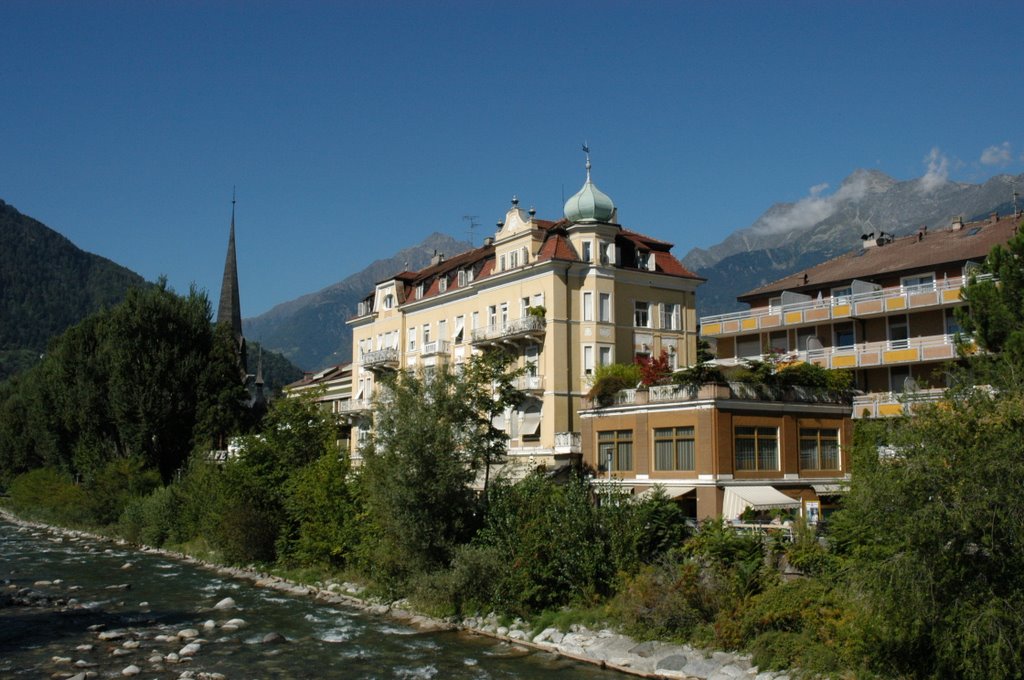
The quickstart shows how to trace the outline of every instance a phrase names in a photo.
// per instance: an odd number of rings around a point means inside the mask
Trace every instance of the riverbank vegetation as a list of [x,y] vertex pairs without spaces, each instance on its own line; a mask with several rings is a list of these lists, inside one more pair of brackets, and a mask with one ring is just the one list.
[[[718,520],[692,527],[663,493],[632,500],[594,486],[584,471],[560,476],[537,472],[514,484],[497,472],[505,442],[492,417],[520,399],[501,355],[484,355],[457,371],[393,375],[377,395],[375,436],[361,450],[363,464],[355,467],[338,447],[338,423],[308,399],[278,399],[259,425],[245,424],[226,346],[209,324],[209,306],[201,296],[179,297],[159,286],[69,331],[39,365],[0,394],[0,462],[10,507],[23,516],[76,526],[98,527],[133,541],[295,574],[358,578],[385,600],[405,598],[424,613],[459,619],[492,612],[545,625],[577,622],[615,627],[639,639],[662,639],[751,652],[757,665],[841,677],[960,678],[1020,678],[1024,649],[1024,509],[1017,497],[1024,485],[1024,367],[1013,352],[976,359],[955,380],[944,401],[916,409],[912,418],[859,422],[851,451],[853,478],[842,508],[817,528],[796,522],[795,539],[738,533]],[[215,463],[206,455],[223,432],[246,430],[237,456]]]

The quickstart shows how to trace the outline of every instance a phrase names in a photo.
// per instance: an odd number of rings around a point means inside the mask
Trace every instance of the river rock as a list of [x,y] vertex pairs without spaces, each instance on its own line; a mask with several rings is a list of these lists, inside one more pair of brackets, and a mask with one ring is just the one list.
[[151,664],[159,664],[163,662],[163,656],[159,654],[153,654],[146,660]]
[[53,585],[53,582],[48,580],[40,580],[34,582],[32,586],[39,587],[47,587]]
[[180,661],[180,657],[176,652],[171,652],[164,656],[164,661],[168,663],[177,663]]
[[138,674],[142,671],[138,666],[134,665],[129,665],[121,671],[121,674],[125,676],[133,676]]
[[134,567],[133,563],[129,562],[125,562],[120,568],[122,570],[129,570],[133,568]]
[[58,664],[71,663],[71,657],[66,657],[54,656],[50,658],[52,663]]
[[235,601],[230,597],[225,597],[214,605],[214,609],[219,610],[223,610],[232,609],[236,607]]
[[193,656],[199,652],[201,648],[200,644],[196,642],[191,642],[180,649],[178,653],[179,657],[186,657]]
[[207,631],[212,630],[216,628],[216,623],[213,619],[209,619],[202,624],[202,628]]
[[277,644],[287,642],[287,639],[282,635],[276,632],[272,632],[266,634],[262,639],[262,644]]
[[115,584],[107,586],[106,590],[131,590],[131,583],[123,583],[121,584]]
[[111,641],[125,638],[127,635],[126,631],[120,630],[114,630],[110,631],[102,631],[98,634],[98,638],[103,641]]
[[141,643],[137,640],[127,640],[122,644],[122,648],[127,649],[137,649]]
[[95,647],[91,644],[81,644],[76,647],[76,651],[85,652],[90,651]]
[[199,630],[192,628],[187,628],[189,629],[184,629],[178,632],[177,636],[182,639],[193,639],[199,637]]
[[245,620],[240,618],[233,618],[224,623],[222,627],[230,626],[234,626],[236,629],[239,628],[245,627],[247,624]]

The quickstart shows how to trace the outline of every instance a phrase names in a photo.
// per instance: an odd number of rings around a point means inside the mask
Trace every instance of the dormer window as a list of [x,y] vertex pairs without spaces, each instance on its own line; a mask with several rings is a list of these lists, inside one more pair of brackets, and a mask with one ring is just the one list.
[[640,269],[649,269],[650,260],[651,256],[650,252],[641,251],[637,250],[637,267]]
[[523,265],[526,265],[529,261],[529,249],[524,246],[521,250]]
[[457,274],[457,283],[460,288],[464,287],[467,283],[467,271],[463,269],[460,269]]
[[447,278],[442,276],[439,280],[439,292],[444,293],[447,289]]
[[415,299],[419,300],[423,297],[424,291],[424,285],[421,283],[416,286],[415,291]]
[[518,259],[518,251],[513,251],[508,254],[508,263],[510,269],[515,268],[519,266]]
[[389,293],[384,296],[383,301],[383,309],[391,309],[394,307],[394,303],[395,299],[393,294]]

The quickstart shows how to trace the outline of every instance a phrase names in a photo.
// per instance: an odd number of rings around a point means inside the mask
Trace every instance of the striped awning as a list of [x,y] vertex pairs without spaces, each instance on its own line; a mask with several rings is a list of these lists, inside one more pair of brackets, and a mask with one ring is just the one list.
[[800,507],[801,502],[786,495],[771,486],[730,486],[725,488],[722,517],[727,520],[736,519],[749,507],[756,511],[775,509],[796,509]]

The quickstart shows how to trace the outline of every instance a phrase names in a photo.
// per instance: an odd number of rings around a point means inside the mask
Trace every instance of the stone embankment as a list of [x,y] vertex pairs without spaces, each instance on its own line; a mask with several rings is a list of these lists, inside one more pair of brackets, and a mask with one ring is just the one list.
[[[156,554],[214,571],[223,576],[248,581],[257,587],[270,589],[293,596],[314,598],[322,602],[361,609],[373,614],[387,616],[424,631],[459,630],[486,636],[511,644],[534,649],[642,677],[693,680],[790,680],[789,673],[761,671],[743,654],[701,650],[687,646],[654,641],[639,642],[610,630],[590,630],[575,624],[567,633],[551,627],[533,636],[528,623],[518,619],[509,626],[501,625],[496,614],[459,620],[441,620],[415,613],[406,602],[384,603],[363,597],[363,587],[353,583],[320,583],[310,587],[252,569],[227,567],[159,548],[143,547],[139,551]],[[107,644],[120,641],[126,650],[145,642],[175,648],[165,652],[154,652],[148,663],[159,668],[184,662],[199,652],[205,642],[197,629],[188,628],[143,640],[136,634],[96,629],[97,641]],[[0,603],[34,606],[76,606],[74,601],[56,600],[34,587],[5,592]],[[51,531],[80,540],[111,540],[91,533],[28,522],[0,510],[8,522]],[[243,619],[232,619],[219,625],[207,620],[203,627],[207,635],[218,625],[225,634],[246,625]],[[204,678],[218,680],[218,675],[185,670],[179,676],[180,680]],[[80,666],[75,674],[61,674],[74,680],[96,677],[96,672]],[[229,610],[235,605],[229,597],[215,604],[214,609]],[[137,665],[129,665],[120,672],[129,677],[143,671]],[[110,588],[126,588],[128,584],[113,584]],[[263,644],[273,644],[279,640],[264,639]],[[44,581],[35,586],[47,586]]]

